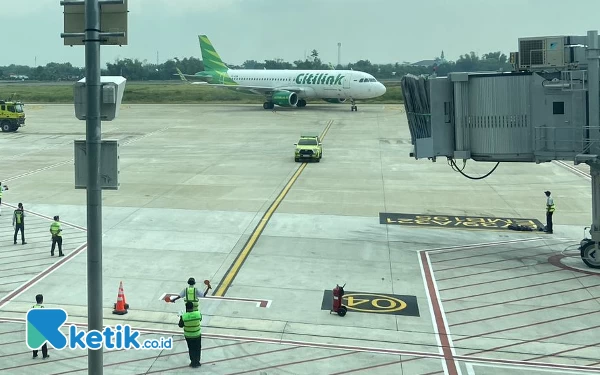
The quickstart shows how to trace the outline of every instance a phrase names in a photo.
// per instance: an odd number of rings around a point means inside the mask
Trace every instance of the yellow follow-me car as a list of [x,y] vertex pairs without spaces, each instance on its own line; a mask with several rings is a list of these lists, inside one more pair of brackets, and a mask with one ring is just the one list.
[[319,162],[322,157],[323,153],[321,140],[319,135],[301,135],[300,139],[298,143],[294,144],[296,146],[295,153],[295,161],[298,162],[304,160],[313,160]]

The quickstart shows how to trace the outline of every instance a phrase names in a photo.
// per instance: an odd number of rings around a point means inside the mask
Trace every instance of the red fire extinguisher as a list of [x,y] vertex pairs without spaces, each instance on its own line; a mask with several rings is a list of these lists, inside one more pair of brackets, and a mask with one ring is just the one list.
[[330,314],[333,312],[337,313],[338,315],[342,317],[346,315],[347,311],[347,307],[342,304],[342,300],[344,293],[344,288],[346,284],[342,285],[344,286],[335,285],[337,286],[333,289],[333,297],[332,310],[330,310]]

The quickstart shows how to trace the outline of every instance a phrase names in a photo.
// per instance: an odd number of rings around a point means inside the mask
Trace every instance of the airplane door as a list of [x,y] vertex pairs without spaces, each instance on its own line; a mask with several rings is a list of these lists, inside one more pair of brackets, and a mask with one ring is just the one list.
[[352,78],[351,74],[347,74],[343,81],[343,88],[346,89],[350,89],[350,83]]

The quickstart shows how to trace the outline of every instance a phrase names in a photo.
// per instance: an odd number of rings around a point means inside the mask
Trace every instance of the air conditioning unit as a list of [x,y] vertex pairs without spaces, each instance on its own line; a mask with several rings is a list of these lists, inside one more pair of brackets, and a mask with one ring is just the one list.
[[556,36],[554,37],[539,37],[519,38],[519,50],[518,57],[520,70],[540,69],[549,68],[564,68],[568,63],[565,59],[565,36]]

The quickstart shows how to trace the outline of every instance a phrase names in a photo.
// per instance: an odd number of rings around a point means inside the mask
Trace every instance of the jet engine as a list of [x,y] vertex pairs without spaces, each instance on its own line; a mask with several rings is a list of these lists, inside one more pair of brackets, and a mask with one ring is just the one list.
[[297,93],[283,90],[285,91],[277,91],[273,93],[272,98],[272,102],[277,105],[283,107],[291,107],[296,105],[298,101]]

